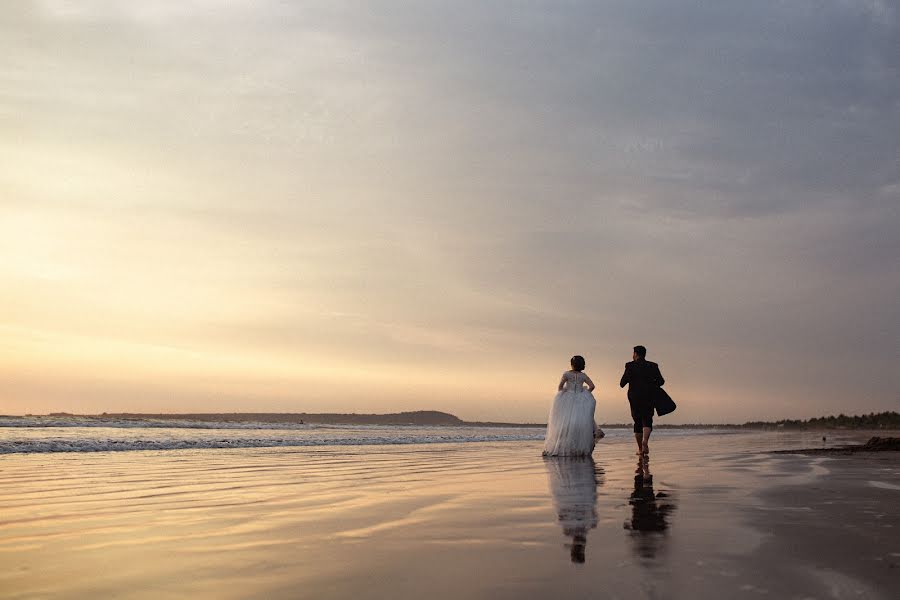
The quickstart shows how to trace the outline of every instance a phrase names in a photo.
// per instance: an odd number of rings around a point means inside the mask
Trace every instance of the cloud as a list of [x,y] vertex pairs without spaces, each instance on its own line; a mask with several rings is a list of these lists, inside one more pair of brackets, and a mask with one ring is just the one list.
[[[2,8],[0,51],[9,58],[0,69],[0,125],[8,141],[0,146],[0,215],[7,226],[4,253],[18,259],[0,274],[14,301],[13,325],[28,330],[54,328],[60,336],[124,337],[123,346],[169,344],[231,355],[241,346],[253,356],[345,361],[372,372],[417,366],[446,376],[432,398],[475,418],[502,418],[503,409],[460,397],[454,381],[476,388],[488,364],[531,373],[511,391],[492,380],[482,393],[517,397],[523,419],[540,420],[546,401],[534,381],[577,349],[611,379],[630,346],[640,340],[711,407],[716,393],[740,396],[714,409],[711,419],[757,418],[792,415],[845,410],[848,394],[858,394],[871,409],[893,406],[897,384],[889,352],[870,353],[899,337],[897,256],[900,98],[897,17],[892,4],[872,2],[663,3],[599,2],[488,4],[397,1],[376,7],[354,3],[54,2]],[[399,379],[394,404],[387,382],[373,411],[415,405]]]

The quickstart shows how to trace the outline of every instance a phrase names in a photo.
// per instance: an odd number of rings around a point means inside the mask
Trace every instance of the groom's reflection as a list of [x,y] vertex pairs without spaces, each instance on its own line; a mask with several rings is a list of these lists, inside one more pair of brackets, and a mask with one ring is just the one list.
[[570,550],[572,563],[584,563],[588,532],[597,526],[596,504],[597,500],[597,487],[603,483],[603,469],[596,466],[592,458],[588,457],[580,458],[549,457],[544,460],[547,471],[549,485],[555,509],[564,535],[571,538],[571,543],[565,544]]
[[[632,509],[632,515],[630,521],[625,522],[624,527],[631,532],[631,537],[634,542],[634,551],[640,558],[653,559],[664,544],[666,531],[669,526],[669,519],[676,507],[674,497],[667,492],[663,491],[655,492],[650,479],[645,478],[638,474],[635,478],[634,489],[629,498],[628,502]],[[641,463],[637,471],[641,471]]]

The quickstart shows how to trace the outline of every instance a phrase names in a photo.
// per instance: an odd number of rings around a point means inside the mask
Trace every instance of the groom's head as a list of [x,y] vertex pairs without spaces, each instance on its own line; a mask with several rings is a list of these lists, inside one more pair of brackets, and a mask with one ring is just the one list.
[[633,348],[633,359],[636,360],[641,359],[645,359],[647,350],[644,346],[638,345]]

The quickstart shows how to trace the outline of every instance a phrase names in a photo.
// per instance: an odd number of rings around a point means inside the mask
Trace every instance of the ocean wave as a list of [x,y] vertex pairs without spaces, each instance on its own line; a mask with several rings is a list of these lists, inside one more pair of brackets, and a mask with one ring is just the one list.
[[[441,443],[517,442],[544,440],[545,427],[533,427],[314,424],[152,419],[120,419],[62,416],[28,417],[0,417],[0,454],[78,453],[245,448],[436,444]],[[708,429],[661,430],[656,435],[677,437],[718,432]],[[631,438],[630,428],[606,428],[607,439]]]
[[166,439],[117,439],[51,438],[0,440],[0,454],[76,452],[111,452],[149,450],[172,450],[283,447],[357,446],[370,445],[395,445],[516,441],[541,440],[544,434],[543,429],[531,432],[508,435],[499,434],[477,435],[428,435],[406,436],[375,436],[288,438],[255,437],[208,439],[196,438]]

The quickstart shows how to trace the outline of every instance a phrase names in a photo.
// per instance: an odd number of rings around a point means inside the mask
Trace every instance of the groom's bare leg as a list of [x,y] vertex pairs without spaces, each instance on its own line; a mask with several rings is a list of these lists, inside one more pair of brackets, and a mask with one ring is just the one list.
[[653,428],[647,427],[643,427],[642,439],[639,443],[640,448],[644,454],[649,454],[649,439]]
[[653,428],[647,427],[643,427],[642,442],[642,450],[643,454],[641,458],[642,471],[642,475],[645,481],[650,481],[651,477],[649,467],[649,438]]
[[641,456],[642,450],[642,434],[640,433],[635,433],[635,437],[638,448],[638,450],[637,454]]

